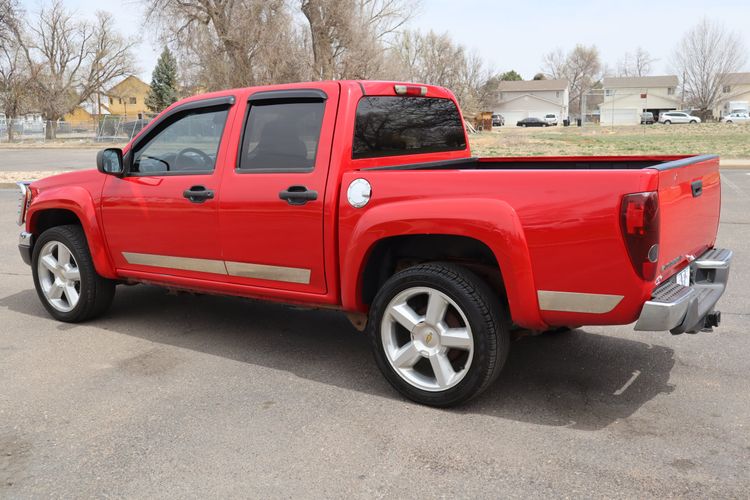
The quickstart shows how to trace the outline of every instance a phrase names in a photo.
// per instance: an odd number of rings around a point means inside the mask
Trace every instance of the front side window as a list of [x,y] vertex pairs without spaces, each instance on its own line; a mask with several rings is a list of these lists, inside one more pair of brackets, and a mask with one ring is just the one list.
[[357,107],[352,157],[355,159],[464,150],[466,146],[466,139],[463,122],[456,105],[452,100],[439,98],[380,96],[365,97],[361,99]]
[[315,162],[326,103],[320,99],[311,101],[277,102],[272,101],[252,103],[246,122],[240,154],[239,170],[244,171],[282,171],[301,172],[313,170]]
[[214,171],[217,154],[228,112],[227,108],[219,109],[214,108],[210,110],[199,110],[183,114],[160,130],[135,152],[131,172],[145,174],[180,173],[206,173]]

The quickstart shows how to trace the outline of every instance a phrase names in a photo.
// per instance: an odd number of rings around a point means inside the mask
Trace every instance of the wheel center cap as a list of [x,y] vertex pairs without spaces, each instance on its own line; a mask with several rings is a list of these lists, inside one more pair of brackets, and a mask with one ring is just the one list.
[[412,332],[412,338],[419,348],[424,351],[436,349],[440,347],[440,340],[438,332],[434,328],[424,323],[417,325]]

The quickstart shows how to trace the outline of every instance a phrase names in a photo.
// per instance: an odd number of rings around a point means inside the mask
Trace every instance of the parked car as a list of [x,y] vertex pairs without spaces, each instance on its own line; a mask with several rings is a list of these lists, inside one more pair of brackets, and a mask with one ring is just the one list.
[[343,310],[356,327],[366,331],[377,365],[387,380],[405,396],[426,405],[455,406],[479,394],[498,378],[509,352],[511,327],[540,331],[569,326],[635,324],[635,330],[696,332],[719,325],[720,313],[714,309],[726,286],[732,251],[715,247],[721,200],[719,160],[715,155],[696,156],[475,158],[472,154],[454,94],[439,86],[341,80],[227,90],[181,100],[156,117],[124,149],[110,148],[98,152],[95,170],[78,170],[19,185],[20,254],[30,268],[38,297],[53,319],[74,323],[100,316],[111,304],[118,284],[153,283],[171,289]]
[[687,112],[673,111],[669,111],[660,114],[659,118],[659,122],[666,125],[673,124],[696,124],[701,123],[701,119],[697,116],[691,114]]
[[521,120],[517,122],[517,127],[547,127],[549,123],[539,118],[533,117],[529,117]]
[[544,117],[544,121],[550,126],[557,126],[558,124],[558,117],[556,114],[552,113],[550,114],[546,114]]
[[505,120],[502,114],[493,114],[492,117],[492,126],[498,126],[496,127],[504,126],[505,124]]
[[732,113],[721,118],[721,122],[732,124],[730,123],[739,123],[741,124],[750,123],[750,114],[746,113],[736,112],[737,113]]
[[652,112],[644,112],[642,113],[641,114],[641,124],[654,124],[655,120],[654,115]]

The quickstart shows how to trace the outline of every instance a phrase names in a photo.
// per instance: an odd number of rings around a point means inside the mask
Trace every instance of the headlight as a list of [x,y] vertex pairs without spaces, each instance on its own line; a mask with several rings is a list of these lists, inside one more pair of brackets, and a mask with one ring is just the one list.
[[31,203],[32,199],[32,193],[30,187],[28,186],[32,183],[27,181],[19,182],[16,183],[20,190],[19,194],[18,203],[18,219],[17,221],[18,225],[24,225],[26,218],[26,214]]

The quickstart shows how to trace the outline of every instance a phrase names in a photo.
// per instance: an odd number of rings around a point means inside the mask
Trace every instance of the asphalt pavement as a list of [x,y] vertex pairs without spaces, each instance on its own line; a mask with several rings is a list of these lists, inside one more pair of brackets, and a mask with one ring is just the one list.
[[665,333],[634,332],[631,327],[585,327],[569,333],[517,339],[500,380],[475,401],[459,409],[441,410],[416,405],[399,397],[379,374],[364,338],[336,311],[310,311],[233,298],[168,294],[152,286],[119,286],[113,306],[105,317],[79,326],[52,321],[36,298],[29,269],[18,257],[15,192],[0,190],[0,498],[70,497],[204,498],[208,497],[305,498],[458,497],[483,498],[630,497],[750,498],[750,171],[724,171],[723,209],[718,244],[736,250],[729,287],[720,304],[724,323],[712,333],[675,336]]
[[[5,148],[0,148],[0,171],[24,172],[39,171],[54,171],[96,168],[96,156],[98,149],[68,148],[21,148],[17,149]],[[105,143],[102,148],[107,147]]]

